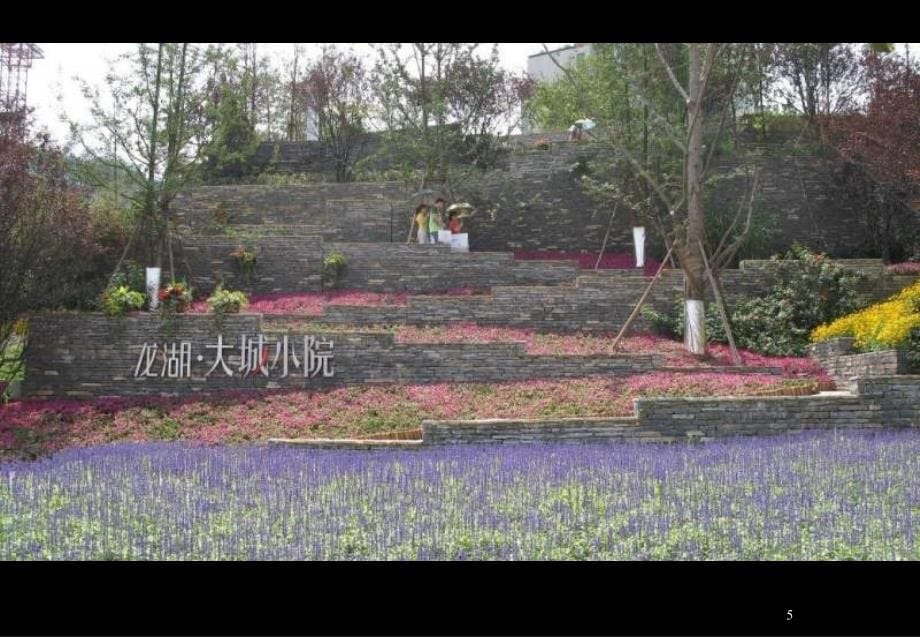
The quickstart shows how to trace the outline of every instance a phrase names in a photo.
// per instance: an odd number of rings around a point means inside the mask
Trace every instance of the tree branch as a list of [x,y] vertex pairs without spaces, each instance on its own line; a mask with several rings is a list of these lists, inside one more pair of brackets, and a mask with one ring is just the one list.
[[665,59],[658,43],[655,43],[654,46],[659,59],[664,67],[672,83],[686,103],[690,101],[689,96],[685,90],[678,81],[672,69]]
[[[717,264],[715,269],[720,270],[728,264],[742,246],[750,231],[751,221],[752,217],[753,205],[759,178],[759,171],[755,170],[753,178],[744,229],[736,238],[733,242],[723,249],[721,241],[719,250],[713,254],[713,261]],[[732,227],[736,224],[733,222]],[[728,233],[723,238],[727,237]]]

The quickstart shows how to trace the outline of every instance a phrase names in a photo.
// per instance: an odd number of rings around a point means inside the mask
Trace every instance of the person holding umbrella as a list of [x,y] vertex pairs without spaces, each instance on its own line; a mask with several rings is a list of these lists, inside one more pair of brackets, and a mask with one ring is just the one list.
[[[410,213],[410,227],[406,242],[410,243],[414,233],[420,244],[424,244],[429,243],[429,214],[431,207],[427,202],[434,196],[441,196],[441,191],[433,189],[423,189],[409,196],[406,201],[407,204],[417,204],[414,212]],[[424,231],[424,242],[422,239],[422,231]],[[424,211],[421,210],[424,205]],[[424,218],[421,217],[424,212]]]
[[580,124],[576,123],[569,127],[569,141],[579,141],[582,137],[582,128]]
[[429,213],[428,206],[424,203],[418,205],[415,212],[414,223],[417,227],[417,239],[419,244],[425,244],[429,243],[429,234],[428,230],[429,218]]
[[468,203],[457,203],[452,205],[448,208],[449,222],[449,228],[451,232],[451,243],[453,251],[462,252],[469,252],[469,243],[468,234],[464,232],[463,223],[463,219],[470,216],[473,207]]
[[448,229],[454,234],[458,234],[462,232],[462,221],[459,217],[459,210],[451,210],[448,215]]
[[469,217],[473,207],[468,203],[457,203],[450,206],[447,210],[448,211],[449,227],[452,233],[458,233],[462,232],[463,218]]
[[438,243],[438,235],[439,231],[443,230],[443,214],[446,203],[444,199],[439,197],[435,201],[435,209],[429,211],[428,220],[428,228],[430,237],[430,241],[433,245]]
[[584,118],[575,121],[573,125],[569,128],[570,138],[569,136],[570,141],[579,141],[583,139],[584,132],[592,129],[597,125],[594,121],[588,118]]

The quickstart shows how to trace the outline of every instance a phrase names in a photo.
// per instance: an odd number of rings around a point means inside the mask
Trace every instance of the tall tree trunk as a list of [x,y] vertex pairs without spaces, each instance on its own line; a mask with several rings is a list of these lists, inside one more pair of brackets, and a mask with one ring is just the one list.
[[445,164],[444,129],[445,123],[443,99],[443,58],[445,54],[442,48],[442,44],[438,43],[436,51],[436,80],[435,84],[436,92],[437,119],[436,124],[437,128],[436,139],[437,154],[436,165],[438,180],[444,183],[445,179]]
[[425,155],[425,173],[422,188],[426,187],[431,180],[433,168],[430,148],[429,113],[429,108],[426,71],[426,61],[427,49],[425,44],[417,44],[418,53],[419,63],[419,74],[421,97],[422,121],[421,121],[423,141],[423,146],[426,150]]
[[166,247],[170,258],[170,276],[174,281],[175,277],[172,255],[169,206],[176,188],[176,175],[179,164],[179,154],[184,133],[184,107],[185,87],[187,71],[187,55],[188,43],[183,43],[179,60],[178,77],[178,82],[173,84],[173,64],[170,69],[170,109],[167,121],[167,149],[166,164],[163,176],[163,185],[160,195],[160,206],[163,224],[166,228],[163,241],[167,243]]
[[289,117],[287,141],[296,141],[295,133],[295,101],[297,77],[297,68],[299,56],[299,52],[295,49],[291,79],[290,98],[290,112]]
[[[650,167],[649,160],[649,108],[647,103],[643,102],[642,117],[643,134],[642,141],[642,165],[644,170],[649,171]],[[647,79],[649,70],[648,65],[648,49],[642,46],[642,68],[643,74],[642,79],[643,93],[648,95],[647,84]],[[651,202],[651,193],[649,184],[643,179],[643,188],[644,198],[646,202]]]
[[[145,221],[143,225],[149,229],[147,240],[148,259],[153,259],[158,268],[161,264],[160,238],[162,232],[156,221],[157,214],[156,197],[156,160],[162,65],[163,43],[159,43],[158,48],[154,91],[151,97],[152,113],[150,127],[149,152],[147,164],[146,189],[143,216]],[[155,235],[151,238],[149,234]]]
[[257,81],[257,46],[254,42],[252,45],[252,56],[251,60],[252,66],[250,92],[250,103],[251,121],[254,128],[257,121],[256,97],[257,89],[256,85]]
[[[113,150],[113,163],[112,167],[113,171],[113,186],[115,203],[115,207],[120,210],[121,204],[119,193],[118,170],[118,136],[113,132],[112,136]],[[117,100],[113,98],[113,113],[116,120],[118,119],[118,105]]]
[[764,101],[764,72],[761,54],[759,51],[756,56],[757,64],[757,68],[758,88],[756,102],[759,115],[759,120],[761,125],[760,130],[760,139],[766,142],[766,121]]
[[686,291],[686,345],[693,354],[705,354],[706,341],[704,315],[705,267],[699,248],[705,236],[705,225],[703,191],[703,117],[700,44],[690,43],[689,48],[689,72],[687,113],[690,130],[688,138],[687,157],[687,178],[688,210],[686,235],[681,256],[681,262],[685,273]]

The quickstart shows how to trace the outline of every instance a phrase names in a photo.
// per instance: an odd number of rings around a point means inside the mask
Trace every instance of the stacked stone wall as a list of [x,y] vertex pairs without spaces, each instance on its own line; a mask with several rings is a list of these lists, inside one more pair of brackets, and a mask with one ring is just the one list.
[[[469,220],[470,244],[473,250],[555,250],[598,251],[603,242],[611,209],[585,196],[580,183],[582,173],[611,165],[610,153],[599,144],[562,141],[565,134],[528,136],[512,141],[504,170],[487,172],[457,187],[456,197],[476,203],[480,213]],[[871,252],[870,216],[847,194],[847,178],[833,159],[818,155],[797,155],[774,145],[768,152],[756,148],[715,159],[715,169],[728,177],[714,182],[707,194],[707,210],[731,214],[746,195],[750,174],[757,169],[760,186],[755,198],[756,213],[764,218],[764,225],[774,230],[769,248],[776,251],[798,242],[842,258]],[[397,189],[399,196],[387,196],[397,203],[391,224],[389,209],[375,204],[367,209],[368,219],[323,215],[314,207],[301,210],[301,224],[316,223],[331,239],[346,240],[358,233],[364,240],[401,242],[409,216],[408,193],[401,184],[376,184],[387,189]],[[333,168],[315,143],[280,144],[283,165],[296,172],[308,172],[327,177]],[[631,222],[626,211],[620,211],[614,220],[607,246],[612,252],[631,249]],[[299,188],[323,188],[332,196],[344,199],[363,198],[369,185],[327,183]],[[305,201],[298,189],[278,189],[278,197],[268,199],[269,208],[285,209],[286,199]],[[234,188],[270,188],[262,185],[214,187],[228,210],[235,206]],[[548,140],[546,149],[535,148],[537,141]],[[180,212],[187,207],[180,201],[176,207]]]
[[[445,246],[406,244],[337,242],[324,241],[316,236],[268,236],[242,241],[231,237],[209,236],[186,236],[177,245],[179,270],[199,293],[209,293],[222,281],[225,286],[257,293],[322,291],[323,258],[334,251],[344,254],[347,264],[340,286],[345,289],[360,289],[378,292],[434,293],[459,288],[483,290],[499,285],[572,285],[579,271],[575,261],[515,261],[510,253],[455,253]],[[257,260],[252,273],[245,274],[231,255],[240,245],[255,252]]]
[[[143,314],[114,319],[100,314],[76,314],[42,314],[34,317],[26,357],[26,376],[23,386],[23,397],[92,397],[116,395],[184,394],[231,389],[316,388],[365,383],[411,383],[511,381],[535,378],[579,377],[597,374],[627,374],[650,370],[661,365],[660,357],[654,355],[582,356],[529,355],[520,343],[485,343],[397,344],[391,334],[311,331],[310,336],[333,341],[333,377],[303,376],[304,333],[288,334],[289,349],[302,364],[295,370],[294,358],[289,356],[289,376],[282,377],[283,360],[276,360],[284,334],[266,332],[265,363],[269,373],[242,374],[242,337],[257,338],[263,331],[262,316],[241,314],[227,317],[221,331],[225,362],[233,374],[228,376],[220,365],[208,376],[209,370],[215,365],[219,330],[212,315],[179,315],[168,325],[156,316]],[[165,358],[158,353],[165,346],[168,351],[186,341],[191,346],[189,377],[164,377]],[[144,344],[160,346],[150,374],[137,376],[138,369],[147,370],[142,356]]]
[[[368,307],[327,307],[323,320],[332,323],[365,325],[386,324],[394,322],[422,325],[455,322],[472,322],[484,325],[503,325],[550,331],[615,331],[620,329],[649,284],[648,277],[626,271],[612,271],[604,273],[578,275],[576,286],[495,286],[491,294],[468,297],[436,297],[410,298],[403,309]],[[770,291],[771,282],[754,273],[737,270],[722,273],[727,303],[730,307],[740,299],[762,296]],[[683,289],[683,273],[667,269],[646,298],[646,305],[660,312],[673,312]],[[877,285],[865,301],[878,300],[876,295],[888,293],[888,284],[876,279]],[[635,331],[651,327],[641,315],[634,324]]]
[[386,183],[327,183],[296,186],[245,185],[227,186],[205,186],[186,189],[177,196],[170,207],[179,233],[185,235],[215,234],[220,235],[278,235],[278,227],[298,227],[301,234],[315,234],[328,240],[377,242],[406,241],[408,215],[407,192],[402,184]]
[[[197,295],[210,294],[220,283],[229,289],[243,289],[259,293],[272,293],[296,291],[321,291],[325,245],[321,239],[315,236],[281,236],[253,239],[243,242],[233,238],[216,236],[192,236],[183,238],[179,244],[179,267]],[[245,272],[239,263],[231,254],[241,246],[256,253],[256,263],[251,272]]]
[[839,385],[853,388],[858,378],[870,378],[882,376],[905,375],[911,371],[906,351],[896,349],[859,353],[855,346],[855,338],[836,338],[824,342],[816,343],[810,346],[810,355],[818,361]]
[[854,393],[836,392],[800,397],[655,398],[635,400],[636,416],[629,418],[592,418],[523,420],[422,421],[422,435],[424,444],[505,443],[630,441],[667,442],[686,440],[702,441],[731,436],[764,435],[812,430],[874,430],[920,426],[920,376],[886,376],[858,380]]

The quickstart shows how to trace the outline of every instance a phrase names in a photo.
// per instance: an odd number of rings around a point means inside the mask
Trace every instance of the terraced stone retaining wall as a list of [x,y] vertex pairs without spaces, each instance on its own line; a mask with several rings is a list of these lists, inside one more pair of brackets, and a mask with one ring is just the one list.
[[[290,236],[262,237],[244,242],[228,237],[190,236],[181,240],[179,269],[188,279],[197,293],[209,293],[221,282],[234,289],[244,289],[252,293],[297,292],[313,292],[323,290],[322,274],[324,257],[334,251],[342,252],[347,262],[341,288],[386,292],[433,293],[462,287],[485,289],[499,285],[554,285],[574,282],[579,270],[575,261],[515,261],[511,253],[452,253],[447,246],[341,242],[327,242],[315,236]],[[240,245],[257,254],[254,270],[246,276],[230,254]]]
[[903,428],[920,426],[920,375],[908,376],[883,376],[856,380],[853,393],[834,392],[802,397],[761,397],[636,399],[636,416],[629,418],[587,418],[540,420],[422,421],[422,440],[426,444],[500,443],[633,441],[666,442],[685,440],[706,440],[737,435],[763,435],[810,430]]
[[[472,322],[484,325],[500,325],[550,331],[619,331],[651,280],[640,273],[614,270],[600,273],[581,274],[576,277],[576,285],[495,285],[490,294],[462,297],[433,296],[421,298],[410,298],[405,306],[389,307],[327,306],[320,321],[333,324],[372,325],[399,323],[419,325],[459,322]],[[725,270],[723,277],[727,305],[731,305],[741,298],[761,296],[769,291],[772,284],[770,277],[757,269]],[[666,270],[647,298],[646,305],[661,312],[672,312],[683,291],[683,273],[676,270]],[[874,287],[867,287],[865,303],[887,297],[893,288],[897,290],[912,281],[915,277],[898,275],[874,278]],[[648,328],[648,323],[640,316],[634,324],[636,331]],[[542,265],[547,262],[528,262]]]
[[[271,237],[243,242],[227,237],[194,236],[184,238],[181,242],[178,265],[180,271],[188,280],[196,295],[209,294],[220,284],[230,289],[242,289],[257,293],[269,293],[293,291],[316,292],[323,290],[322,276],[325,245],[319,237]],[[231,255],[240,245],[257,254],[255,266],[250,273],[245,273]]]
[[[186,189],[178,194],[170,206],[179,234],[187,235],[261,234],[271,236],[292,227],[302,234],[314,234],[329,240],[378,242],[405,241],[408,230],[408,213],[396,215],[395,210],[406,206],[405,200],[408,193],[403,185],[391,182],[338,184],[328,183],[294,186],[245,185],[231,186],[205,186]],[[391,216],[391,204],[396,208]]]
[[[507,381],[540,378],[579,377],[596,374],[625,374],[646,371],[662,366],[663,361],[657,355],[581,356],[528,355],[522,343],[498,343],[396,344],[392,334],[370,333],[311,332],[312,337],[333,341],[332,377],[305,377],[289,356],[289,376],[282,377],[283,355],[276,364],[277,344],[284,336],[278,332],[266,333],[265,365],[271,368],[267,377],[259,372],[245,377],[240,371],[242,364],[242,337],[257,338],[263,331],[262,314],[237,314],[225,318],[222,334],[225,361],[233,375],[229,377],[220,366],[208,376],[216,360],[218,332],[213,315],[179,315],[172,326],[164,325],[157,316],[144,314],[115,319],[100,314],[82,313],[35,315],[30,321],[31,331],[26,357],[26,376],[23,386],[23,397],[90,397],[115,395],[180,394],[231,389],[314,388],[365,383],[412,383]],[[179,349],[183,342],[190,343],[189,374],[180,378],[164,377],[162,347]],[[139,363],[145,371],[144,345],[159,345],[150,374],[136,377]],[[304,365],[304,333],[288,334],[290,351]]]
[[911,372],[906,351],[896,349],[861,353],[856,352],[853,338],[840,338],[814,344],[810,348],[810,353],[829,373],[840,386],[852,387],[856,378],[868,378],[881,376],[904,375]]
[[[552,142],[546,150],[527,147],[509,155],[505,169],[482,174],[461,188],[456,197],[476,203],[479,213],[468,222],[471,249],[484,251],[533,250],[599,250],[604,240],[611,209],[584,195],[579,178],[593,159],[601,167],[609,164],[602,147],[589,143]],[[766,226],[775,229],[769,249],[781,251],[796,241],[842,258],[871,250],[869,218],[846,191],[847,177],[833,160],[825,157],[789,154],[777,148],[765,153],[754,152],[716,159],[716,169],[730,177],[718,181],[707,195],[708,210],[734,211],[747,192],[748,180],[743,173],[757,167],[761,177],[755,205]],[[208,225],[218,207],[228,212],[232,223],[291,223],[313,225],[326,239],[404,242],[412,206],[406,201],[410,192],[402,183],[384,183],[327,183],[304,186],[212,186],[196,188],[180,195],[173,207],[181,226],[188,226],[193,215]],[[617,252],[631,249],[631,221],[625,211],[618,212],[612,226],[607,248]],[[285,146],[291,167],[298,162],[296,144]],[[318,154],[307,152],[306,170]],[[317,168],[317,172],[328,177],[328,165]],[[265,215],[264,220],[255,219],[260,211]]]

